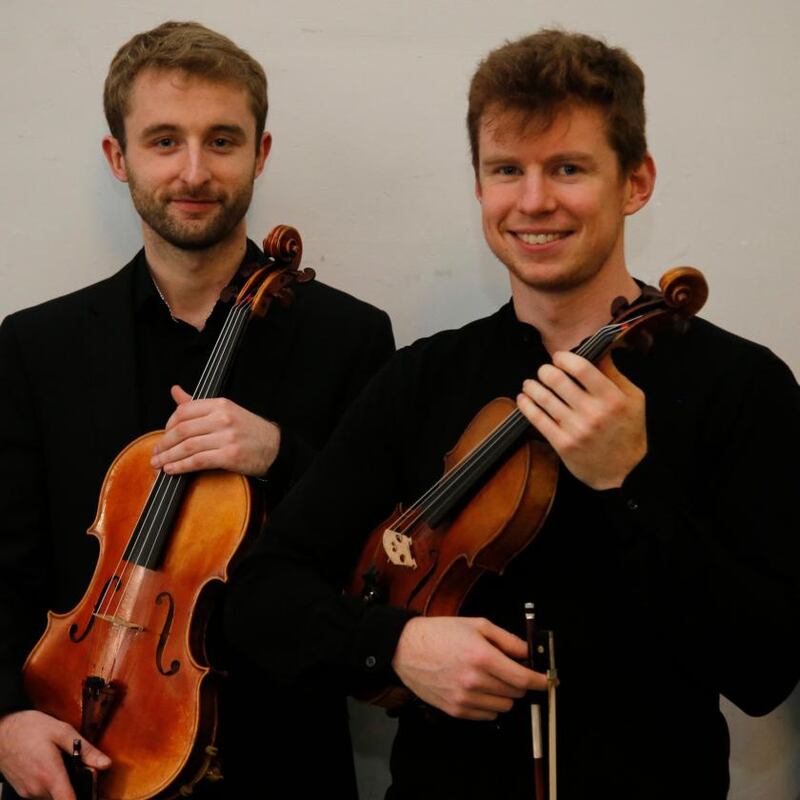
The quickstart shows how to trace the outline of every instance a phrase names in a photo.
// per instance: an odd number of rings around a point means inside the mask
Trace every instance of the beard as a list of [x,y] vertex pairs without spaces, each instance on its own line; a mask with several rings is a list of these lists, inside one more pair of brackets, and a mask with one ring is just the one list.
[[179,196],[187,199],[210,201],[220,203],[213,216],[202,219],[180,219],[170,214],[170,202],[173,196],[168,194],[161,198],[154,193],[143,188],[129,169],[128,182],[134,207],[144,222],[165,241],[181,250],[205,250],[222,241],[236,228],[247,212],[252,198],[254,177],[238,186],[232,194],[214,193],[206,189],[193,191],[183,190]]

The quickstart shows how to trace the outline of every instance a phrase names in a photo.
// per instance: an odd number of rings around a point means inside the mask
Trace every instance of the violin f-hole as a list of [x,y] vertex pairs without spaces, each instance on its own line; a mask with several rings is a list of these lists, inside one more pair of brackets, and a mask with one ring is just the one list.
[[86,637],[93,627],[96,616],[100,607],[105,600],[110,589],[114,592],[119,591],[120,579],[118,575],[112,575],[106,582],[103,587],[96,602],[85,629],[80,635],[77,635],[78,627],[77,623],[72,624],[69,629],[69,637],[72,642],[79,643]]
[[158,595],[155,602],[160,606],[165,600],[168,604],[167,614],[159,638],[158,644],[156,650],[156,665],[159,673],[165,676],[170,676],[176,674],[180,668],[180,663],[177,659],[172,661],[168,670],[165,670],[163,663],[163,657],[164,651],[171,629],[174,616],[174,601],[171,594],[165,591]]

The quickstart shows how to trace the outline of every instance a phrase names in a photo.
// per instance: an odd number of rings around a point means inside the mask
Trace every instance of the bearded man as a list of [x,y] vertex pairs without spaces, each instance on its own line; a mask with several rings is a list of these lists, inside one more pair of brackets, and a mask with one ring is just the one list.
[[[127,183],[141,223],[144,248],[115,275],[85,289],[9,316],[0,328],[0,471],[3,481],[0,546],[0,772],[23,797],[74,798],[60,757],[78,735],[69,725],[29,708],[19,673],[26,654],[44,627],[46,610],[66,611],[75,605],[88,586],[97,557],[96,541],[84,533],[93,520],[102,479],[117,452],[141,433],[167,426],[152,455],[152,466],[170,474],[222,468],[255,478],[269,510],[304,470],[362,384],[393,351],[392,329],[385,313],[316,281],[294,288],[295,302],[287,309],[274,304],[265,319],[251,322],[222,398],[195,400],[190,397],[248,267],[263,261],[262,253],[247,237],[244,216],[270,151],[271,136],[265,129],[267,109],[266,78],[262,67],[229,39],[198,24],[170,22],[131,38],[114,57],[105,83],[104,104],[110,132],[101,145],[114,177]],[[255,797],[269,788],[281,795],[274,774],[289,774],[293,790],[311,793],[324,774],[339,774],[354,795],[355,785],[343,713],[328,714],[334,727],[320,727],[320,772],[290,767],[295,720],[268,688],[249,681],[246,664],[222,664],[234,674],[223,692],[221,741],[225,778],[214,796]],[[108,767],[108,758],[85,741],[82,755],[89,766]],[[254,738],[249,733],[260,716],[282,722]],[[226,647],[218,639],[210,643],[224,663]]]

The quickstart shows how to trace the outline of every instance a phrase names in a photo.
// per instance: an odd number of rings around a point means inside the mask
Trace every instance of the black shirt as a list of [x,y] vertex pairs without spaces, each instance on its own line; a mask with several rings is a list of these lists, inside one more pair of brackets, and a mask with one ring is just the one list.
[[[767,350],[696,319],[683,337],[658,340],[649,356],[623,354],[622,368],[645,393],[649,452],[618,490],[592,491],[562,468],[554,504],[543,530],[502,576],[482,578],[463,611],[484,615],[521,635],[523,602],[535,601],[538,621],[555,632],[559,667],[559,789],[562,797],[580,800],[599,792],[618,798],[723,798],[727,791],[728,732],[718,706],[721,693],[750,713],[766,713],[789,694],[800,672],[796,636],[800,620],[798,525],[792,492],[798,478],[794,454],[800,442],[798,385],[785,365]],[[392,681],[391,657],[409,612],[340,596],[365,538],[398,501],[415,501],[442,473],[442,456],[451,449],[473,416],[495,396],[515,396],[523,380],[548,358],[536,330],[517,321],[510,303],[492,316],[421,341],[397,354],[348,413],[324,453],[274,515],[271,526],[236,579],[227,620],[232,641],[256,656],[268,674],[287,683],[322,684],[351,691]],[[412,707],[402,713],[392,758],[392,798],[531,797],[529,723],[523,703],[495,723],[459,721]]]
[[[149,429],[162,428],[174,407],[168,388],[176,382],[192,393],[224,306],[219,303],[203,333],[172,321],[156,293],[141,253],[123,269],[100,283],[8,316],[0,327],[0,469],[4,489],[0,496],[0,714],[27,707],[19,668],[46,624],[46,609],[67,611],[79,601],[91,579],[98,552],[96,538],[85,535],[94,518],[104,473],[121,448]],[[266,481],[257,485],[270,508],[307,466],[353,398],[393,349],[390,323],[386,314],[318,281],[294,287],[295,301],[287,308],[275,302],[264,319],[253,319],[239,348],[224,395],[245,408],[281,425],[281,449]],[[223,742],[229,796],[249,796],[249,790],[238,791],[235,783],[268,788],[280,795],[274,764],[287,765],[294,741],[279,705],[296,706],[287,695],[276,699],[268,685],[250,684],[237,664],[238,677],[226,683],[222,712],[230,717],[226,729],[242,741]],[[324,774],[335,774],[355,785],[342,708],[317,729],[320,740],[336,739],[336,747],[326,749]],[[275,723],[258,738],[250,734],[252,720],[270,720]],[[293,787],[305,776],[287,766]],[[158,322],[152,332],[147,325],[151,312]],[[271,766],[266,775],[262,762],[269,756]]]
[[176,406],[170,395],[170,386],[177,384],[192,394],[231,304],[217,301],[202,331],[184,321],[173,317],[166,303],[159,294],[147,267],[143,252],[134,285],[134,301],[137,372],[139,376],[138,385],[138,403],[142,428],[146,430],[162,429]]

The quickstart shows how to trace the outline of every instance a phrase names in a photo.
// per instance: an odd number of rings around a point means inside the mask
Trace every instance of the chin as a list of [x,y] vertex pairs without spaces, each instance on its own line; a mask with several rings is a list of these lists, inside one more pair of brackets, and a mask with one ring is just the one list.
[[563,292],[574,288],[585,282],[585,277],[573,273],[569,273],[545,267],[521,267],[517,265],[506,265],[512,275],[512,279],[528,288],[537,291],[549,293]]

